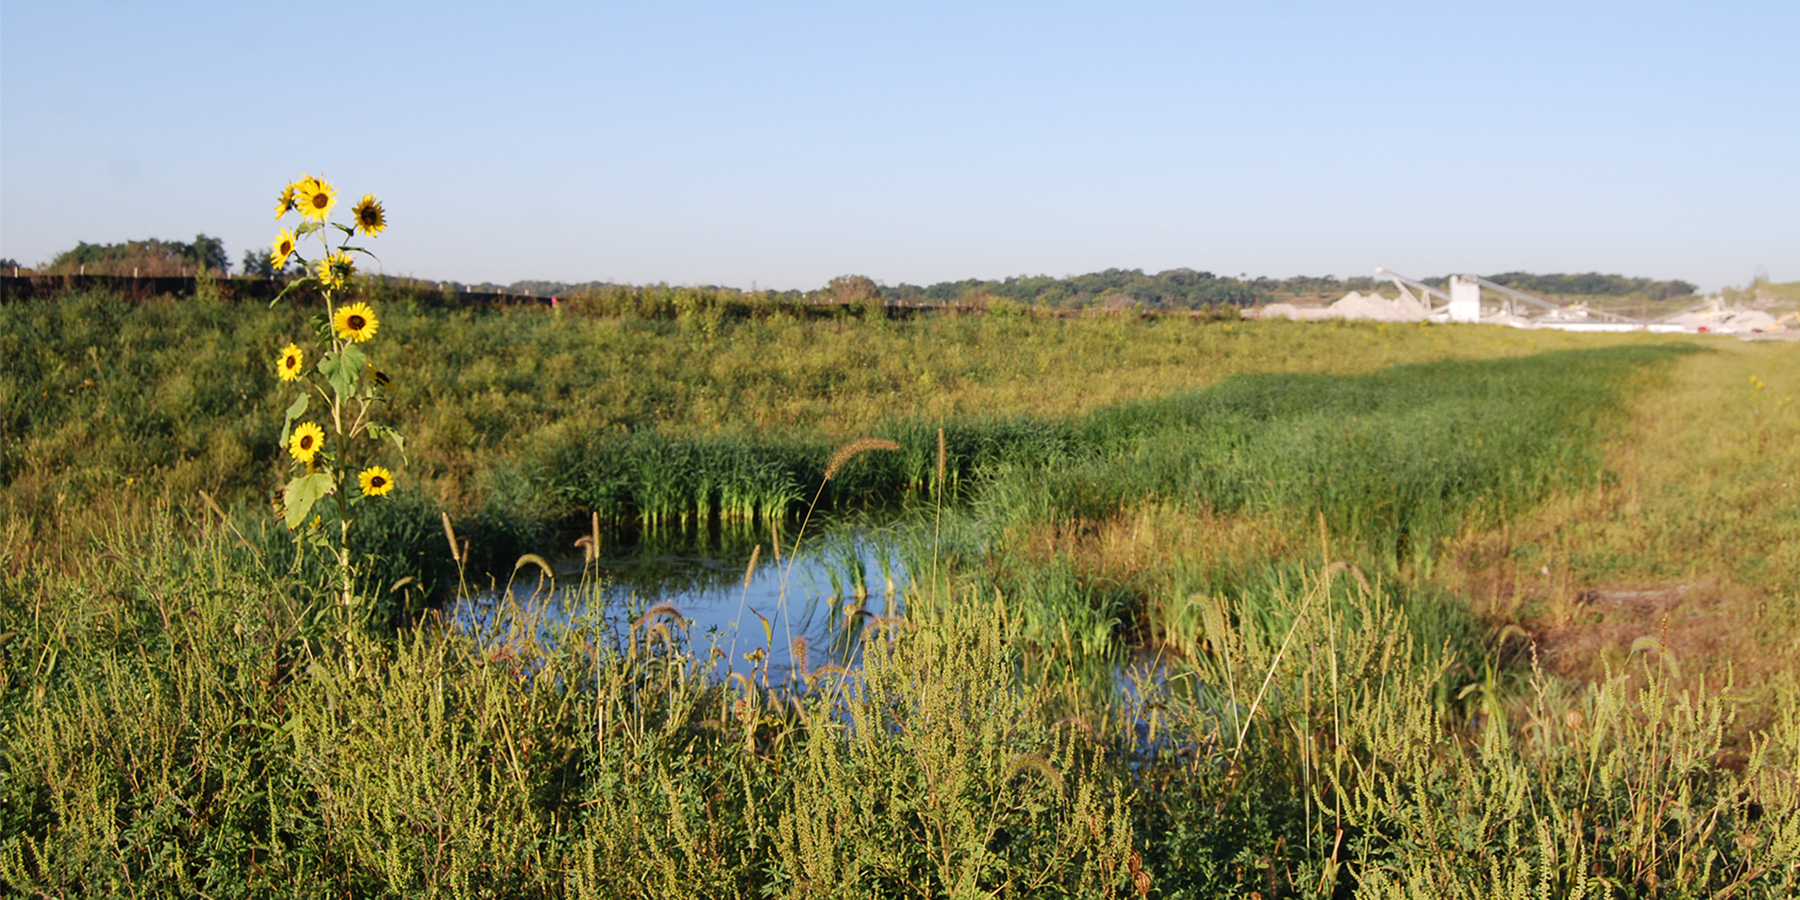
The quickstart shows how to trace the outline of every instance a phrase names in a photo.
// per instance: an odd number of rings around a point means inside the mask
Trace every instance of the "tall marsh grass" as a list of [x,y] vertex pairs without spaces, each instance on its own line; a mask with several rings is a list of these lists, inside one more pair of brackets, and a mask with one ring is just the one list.
[[1340,565],[1317,570],[1291,587],[1285,620],[1264,623],[1230,599],[1211,601],[1201,643],[1124,693],[1095,699],[1053,667],[1032,662],[1007,598],[926,591],[907,596],[907,624],[866,630],[860,671],[826,667],[779,686],[717,672],[670,617],[632,629],[623,642],[595,616],[549,637],[523,618],[505,640],[482,641],[430,619],[386,638],[337,625],[341,608],[265,572],[228,536],[189,538],[166,522],[117,532],[75,574],[32,560],[5,559],[0,736],[0,881],[18,894],[669,896],[1267,896],[1351,892],[1356,896],[1790,896],[1800,885],[1800,718],[1789,711],[1736,757],[1725,757],[1730,690],[1672,694],[1652,664],[1575,691],[1536,681],[1524,711],[1508,719],[1479,689],[1448,699],[1435,688],[1439,673],[1463,662],[1440,648],[1418,647],[1404,610]]

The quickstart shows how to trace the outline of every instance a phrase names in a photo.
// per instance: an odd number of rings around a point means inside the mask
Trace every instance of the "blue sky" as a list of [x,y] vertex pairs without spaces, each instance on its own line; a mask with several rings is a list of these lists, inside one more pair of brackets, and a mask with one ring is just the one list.
[[274,237],[273,197],[290,177],[321,172],[351,201],[369,191],[383,199],[391,228],[372,245],[388,274],[503,283],[525,278],[809,287],[850,272],[892,283],[1185,266],[1229,275],[1368,274],[1377,264],[1410,274],[1601,271],[1693,281],[1708,289],[1747,282],[1759,264],[1777,281],[1800,279],[1800,4],[833,3],[177,4],[10,0],[0,10],[0,256],[38,263],[81,241],[222,236],[233,259]]

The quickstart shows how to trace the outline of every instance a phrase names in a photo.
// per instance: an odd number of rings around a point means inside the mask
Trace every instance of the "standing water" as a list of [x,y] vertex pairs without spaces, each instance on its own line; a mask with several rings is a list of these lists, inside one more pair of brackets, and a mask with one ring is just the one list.
[[[577,619],[597,616],[620,641],[647,618],[663,622],[699,657],[729,662],[729,670],[750,675],[761,669],[770,680],[786,680],[798,664],[808,668],[853,662],[861,633],[869,623],[899,616],[907,580],[896,551],[869,529],[843,527],[808,536],[797,556],[784,552],[778,559],[769,547],[715,529],[607,535],[598,558],[590,563],[581,552],[549,561],[553,578],[527,562],[517,570],[511,583],[461,596],[449,606],[449,619],[459,627],[490,639],[504,640],[519,621],[535,623],[540,640],[554,641],[557,631]],[[527,615],[500,616],[515,606]]]

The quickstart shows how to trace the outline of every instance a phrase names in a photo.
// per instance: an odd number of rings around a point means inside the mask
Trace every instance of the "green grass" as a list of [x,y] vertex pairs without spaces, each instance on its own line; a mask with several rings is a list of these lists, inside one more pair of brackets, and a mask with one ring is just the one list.
[[1572,691],[1538,680],[1518,722],[1481,691],[1447,702],[1433,685],[1455,658],[1415,644],[1404,610],[1341,572],[1317,571],[1289,587],[1287,621],[1267,627],[1226,600],[1213,608],[1202,653],[1138,689],[1136,701],[1093,704],[1071,674],[1029,663],[1019,620],[1002,600],[918,591],[906,627],[869,630],[859,678],[823,670],[777,691],[752,678],[717,681],[667,622],[618,636],[593,619],[544,644],[528,628],[483,644],[427,620],[385,639],[341,621],[329,591],[306,592],[224,533],[197,538],[165,519],[114,533],[75,574],[36,560],[5,559],[0,806],[0,882],[28,895],[689,896],[1133,896],[1140,878],[1155,897],[1200,897],[1355,889],[1358,897],[1433,895],[1522,897],[1584,889],[1599,896],[1788,896],[1800,883],[1800,791],[1789,773],[1800,752],[1800,720],[1790,711],[1731,770],[1714,766],[1732,719],[1726,692],[1670,695],[1649,666]]
[[[395,470],[402,486],[461,516],[485,514],[495,523],[546,515],[556,474],[536,471],[572,441],[612,441],[646,432],[674,440],[728,436],[746,445],[797,441],[819,452],[897,421],[946,422],[1016,415],[1058,420],[1101,405],[1132,402],[1205,386],[1239,372],[1363,372],[1398,362],[1525,355],[1550,349],[1597,345],[1591,338],[1558,334],[1482,334],[1466,341],[1449,329],[1199,322],[1181,319],[936,316],[889,322],[792,315],[780,303],[739,310],[735,293],[645,289],[633,308],[466,311],[442,308],[432,296],[381,291],[369,296],[384,324],[372,358],[397,381],[391,394],[398,425],[409,437],[410,460]],[[265,506],[276,479],[278,422],[286,401],[271,370],[275,350],[306,329],[301,310],[162,298],[135,303],[99,291],[0,306],[0,356],[13,363],[0,372],[0,506],[44,536],[80,533],[86,513],[140,510],[161,496],[187,503],[203,488],[225,505]]]
[[[1482,329],[1012,316],[853,319],[697,291],[652,289],[564,310],[445,311],[429,297],[378,294],[377,364],[397,377],[393,411],[411,438],[400,493],[377,505],[357,548],[369,621],[346,621],[319,561],[297,553],[267,512],[281,402],[268,361],[299,321],[290,310],[83,294],[1,309],[0,418],[0,884],[23,895],[686,896],[1424,896],[1791,897],[1800,886],[1800,685],[1776,666],[1793,632],[1793,497],[1795,358],[1787,347]],[[519,550],[545,552],[551,525],[593,511],[665,533],[718,517],[743,541],[812,497],[835,446],[862,435],[894,439],[902,449],[859,454],[821,492],[825,506],[900,509],[884,530],[916,577],[902,622],[863,623],[861,674],[822,670],[787,684],[714,675],[712,655],[665,615],[620,636],[598,614],[551,641],[527,626],[476,637],[447,629],[428,607],[445,571],[440,510],[504,572]],[[1581,628],[1583,586],[1712,578],[1750,599],[1757,639],[1734,656],[1747,678],[1693,656],[1679,627],[1637,631],[1583,677],[1559,677],[1559,628]],[[851,593],[860,565],[828,539]],[[1113,665],[1136,672],[1133,690],[1116,691]],[[945,428],[946,477],[937,477],[937,428]]]

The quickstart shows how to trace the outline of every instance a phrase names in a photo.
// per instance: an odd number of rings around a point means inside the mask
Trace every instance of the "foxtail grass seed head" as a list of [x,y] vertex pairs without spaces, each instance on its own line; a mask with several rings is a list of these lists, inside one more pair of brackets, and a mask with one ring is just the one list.
[[646,624],[665,619],[679,625],[685,626],[687,621],[677,606],[668,602],[663,602],[654,605],[645,610],[632,625],[633,629],[643,628]]
[[514,572],[528,564],[537,566],[542,577],[553,577],[554,573],[549,564],[544,558],[537,554],[527,553],[518,558],[515,563]]
[[1048,760],[1038,754],[1021,753],[1015,755],[1009,760],[1006,771],[1006,777],[1010,778],[1028,772],[1034,773],[1053,789],[1060,790],[1063,785],[1062,776]]
[[757,544],[754,548],[745,570],[743,582],[744,589],[748,589],[752,578],[760,557],[760,549],[761,545]]
[[828,462],[823,477],[824,481],[830,482],[846,463],[861,453],[877,450],[900,450],[900,445],[894,441],[877,438],[863,438],[845,445],[837,450]]
[[809,669],[808,662],[810,643],[805,636],[797,636],[790,642],[790,652],[793,663],[803,679],[810,678],[811,674]]
[[441,519],[445,536],[449,545],[453,561],[460,565],[463,564],[463,559],[450,517],[447,512],[441,512]]
[[936,477],[940,490],[946,479],[947,471],[947,458],[945,432],[943,428],[939,426],[937,434]]

